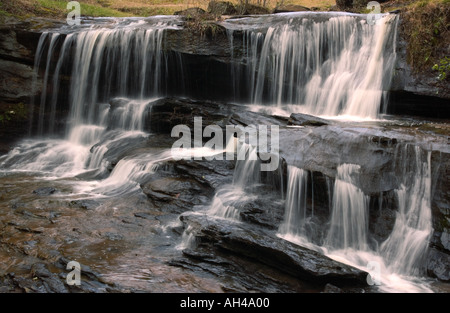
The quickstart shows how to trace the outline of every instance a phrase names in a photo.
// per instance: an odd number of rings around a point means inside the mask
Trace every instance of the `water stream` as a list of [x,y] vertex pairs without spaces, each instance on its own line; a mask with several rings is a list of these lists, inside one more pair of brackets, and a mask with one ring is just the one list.
[[[37,48],[34,80],[37,85],[39,67],[45,67],[42,79],[44,86],[53,86],[48,96],[46,87],[40,97],[40,117],[37,123],[37,137],[23,140],[6,155],[0,157],[0,168],[3,174],[30,173],[48,181],[67,178],[73,186],[73,192],[91,199],[119,199],[142,193],[141,187],[159,170],[159,165],[175,158],[169,148],[150,151],[139,150],[153,134],[149,130],[152,102],[166,94],[169,85],[179,83],[170,76],[164,44],[165,29],[180,30],[179,20],[152,19],[106,19],[73,29],[63,29],[58,32],[44,32]],[[395,61],[397,22],[395,15],[385,15],[374,25],[368,25],[364,15],[342,14],[313,14],[309,13],[233,19],[221,23],[227,28],[233,58],[247,66],[231,66],[235,96],[242,93],[241,87],[246,86],[249,103],[271,110],[299,111],[315,115],[338,117],[347,116],[362,120],[378,118],[389,86]],[[432,232],[431,215],[431,154],[417,146],[405,144],[396,150],[397,170],[401,187],[395,191],[398,210],[392,233],[385,241],[375,246],[369,237],[369,198],[359,186],[360,172],[364,170],[360,165],[343,163],[337,167],[335,180],[330,180],[329,204],[330,215],[326,235],[318,243],[311,234],[314,212],[314,177],[312,172],[287,164],[287,186],[281,189],[280,200],[284,201],[284,219],[278,229],[279,237],[320,251],[333,258],[366,270],[376,268],[377,272],[371,276],[380,290],[389,292],[406,291],[432,291],[420,278],[423,274],[423,262]],[[202,213],[212,217],[230,219],[240,223],[240,205],[258,199],[258,187],[262,182],[257,147],[243,143],[239,152],[247,157],[236,162],[232,183],[218,187],[210,204],[202,209]],[[57,108],[62,97],[66,99],[69,110],[64,135],[58,135],[54,127]],[[70,87],[66,94],[57,86],[66,66],[71,66]],[[215,151],[196,149],[188,152],[201,156],[212,155]],[[188,228],[180,241],[193,241]],[[242,46],[236,46],[239,31],[242,35]],[[48,125],[43,122],[46,111],[50,117]],[[299,137],[298,146],[309,144]],[[176,67],[183,73],[183,66],[181,61]]]

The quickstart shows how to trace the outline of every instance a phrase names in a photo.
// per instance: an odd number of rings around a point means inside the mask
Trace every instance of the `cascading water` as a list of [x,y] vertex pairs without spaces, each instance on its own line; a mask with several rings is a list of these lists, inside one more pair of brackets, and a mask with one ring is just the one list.
[[255,185],[259,184],[261,180],[260,175],[260,167],[261,163],[257,156],[257,148],[244,143],[239,145],[238,156],[233,178],[233,183],[222,187],[215,195],[208,211],[209,215],[237,220],[239,220],[239,210],[237,206],[256,198],[256,195],[251,193]]
[[[166,72],[168,59],[163,50],[164,29],[179,27],[168,20],[155,23],[151,20],[125,19],[98,25],[58,33],[44,32],[38,45],[33,81],[36,88],[40,66],[45,65],[37,131],[40,136],[55,133],[56,110],[62,98],[68,100],[69,118],[64,139],[29,139],[22,142],[7,155],[0,158],[0,168],[10,171],[28,171],[54,177],[87,177],[95,181],[74,188],[78,193],[118,198],[136,191],[158,169],[158,163],[173,159],[172,151],[153,153],[139,151],[136,147],[148,137],[148,118],[154,98],[163,95],[170,75]],[[246,68],[235,66],[232,71],[234,96],[248,91],[247,98],[254,104],[289,105],[296,110],[319,115],[350,115],[362,118],[376,118],[391,78],[395,58],[396,16],[386,15],[370,26],[362,15],[296,13],[270,17],[269,27],[263,26],[259,18],[234,19],[221,23],[227,27],[234,59],[241,57]],[[325,178],[330,184],[330,224],[320,246],[310,238],[307,227],[314,212],[313,173],[288,165],[284,220],[279,229],[280,236],[365,270],[371,261],[380,265],[380,290],[395,291],[405,289],[411,291],[430,291],[425,287],[412,283],[421,272],[421,267],[431,234],[431,155],[420,148],[407,145],[397,151],[396,160],[405,165],[399,169],[400,188],[395,191],[399,208],[393,230],[389,237],[376,248],[369,245],[368,216],[368,196],[357,186],[361,168],[354,164],[340,164],[335,181]],[[258,198],[255,187],[261,184],[260,161],[257,156],[258,148],[241,143],[232,183],[220,187],[204,213],[215,217],[240,220],[239,207]],[[59,88],[68,67],[72,69],[70,85],[67,91]],[[194,239],[193,228],[187,228],[180,248],[185,248]],[[236,30],[243,30],[242,54],[236,53]],[[218,152],[192,149],[188,154],[201,156]],[[44,114],[50,115],[48,128],[44,122]]]
[[[164,82],[167,78],[165,59],[162,50],[162,42],[165,29],[178,29],[177,19],[135,19],[109,20],[88,26],[83,25],[78,28],[64,28],[58,33],[43,32],[36,53],[34,84],[36,86],[39,67],[45,62],[45,72],[43,78],[43,91],[40,98],[39,119],[37,129],[39,135],[54,133],[55,111],[61,100],[68,101],[69,113],[65,139],[26,140],[0,161],[2,167],[18,170],[49,173],[59,176],[73,176],[85,171],[98,169],[101,174],[108,165],[103,158],[112,147],[127,142],[146,137],[144,121],[149,111],[152,100],[164,93]],[[59,88],[60,82],[69,67],[71,79],[67,98],[64,90]],[[50,110],[48,128],[44,128],[44,114]],[[53,91],[50,97],[46,91],[51,82]],[[55,48],[59,40],[63,40],[58,54]],[[55,68],[49,65],[57,57]],[[137,97],[135,100],[116,97]]]
[[[404,147],[403,155],[410,153],[415,156],[415,160],[409,164],[405,162],[402,169],[402,175],[404,179],[401,186],[396,192],[399,208],[393,231],[389,238],[381,245],[380,250],[381,254],[387,261],[389,265],[389,269],[395,272],[407,275],[417,275],[421,274],[421,266],[426,255],[429,240],[432,233],[431,200],[431,154],[429,151],[425,157],[423,152],[418,146],[412,147],[408,145]],[[411,147],[415,151],[411,153]]]
[[324,245],[337,249],[344,249],[367,250],[368,217],[368,197],[358,188],[352,182],[352,175],[358,175],[360,168],[358,165],[350,164],[342,164],[337,169],[337,175],[334,186],[331,218],[329,231]]
[[363,15],[339,14],[325,14],[297,13],[272,17],[267,29],[262,28],[258,18],[228,20],[222,24],[229,30],[230,44],[234,43],[233,38],[235,29],[244,32],[242,57],[247,64],[247,72],[244,76],[251,95],[251,102],[258,105],[264,103],[277,106],[288,105],[296,105],[295,110],[311,114],[332,116],[347,115],[363,118],[377,118],[384,96],[390,85],[392,73],[396,57],[395,43],[396,39],[397,19],[395,15],[385,15],[374,25],[369,24]]
[[[327,235],[322,246],[314,246],[307,239],[301,231],[306,219],[303,209],[306,195],[305,188],[298,188],[303,179],[301,174],[293,181],[294,173],[304,173],[304,170],[291,168],[287,193],[285,219],[279,230],[279,234],[283,238],[322,252],[334,259],[354,266],[370,272],[380,290],[391,292],[430,292],[429,286],[418,278],[423,273],[422,269],[432,231],[430,200],[431,196],[431,152],[425,152],[418,146],[405,145],[398,149],[395,158],[399,163],[400,188],[395,191],[398,203],[398,210],[395,224],[389,237],[378,246],[370,249],[368,226],[368,208],[369,198],[355,185],[359,178],[360,166],[352,164],[343,164],[338,167],[332,195],[330,223]],[[292,198],[297,199],[297,203],[292,207]],[[375,273],[371,271],[376,268]]]
[[305,235],[304,226],[307,220],[307,192],[308,172],[302,169],[289,165],[287,170],[288,172],[287,189],[285,207],[285,212],[284,221],[279,230],[281,236],[285,238],[294,237],[289,240],[295,240],[294,238]]

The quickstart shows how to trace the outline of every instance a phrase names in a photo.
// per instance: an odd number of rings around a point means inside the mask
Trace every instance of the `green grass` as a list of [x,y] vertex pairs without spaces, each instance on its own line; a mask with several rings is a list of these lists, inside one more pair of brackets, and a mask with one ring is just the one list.
[[0,10],[0,16],[11,16],[11,14],[6,11],[5,11],[1,9]]
[[[81,11],[81,15],[86,16],[100,17],[104,16],[119,17],[123,17],[131,15],[120,11],[105,7],[80,2]],[[38,0],[39,4],[43,10],[48,10],[60,13],[61,14],[67,14],[68,10],[67,9],[67,5],[68,1],[62,0]]]

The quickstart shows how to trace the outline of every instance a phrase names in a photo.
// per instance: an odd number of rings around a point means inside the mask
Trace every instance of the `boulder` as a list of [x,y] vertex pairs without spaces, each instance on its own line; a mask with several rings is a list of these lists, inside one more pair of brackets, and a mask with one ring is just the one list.
[[446,282],[450,282],[450,255],[448,254],[432,248],[428,253],[427,264],[427,272],[429,276],[437,278],[442,281]]
[[232,113],[232,107],[225,104],[216,103],[209,101],[199,101],[180,98],[163,98],[158,100],[157,100],[151,104],[150,130],[154,132],[165,133],[171,133],[174,126],[181,125],[186,125],[191,129],[192,135],[194,131],[194,117],[202,117],[202,123],[203,127],[213,124],[225,127],[227,125]]
[[257,227],[252,227],[231,221],[211,218],[205,215],[193,214],[184,214],[180,218],[186,226],[190,226],[201,245],[211,244],[216,248],[222,249],[239,256],[251,259],[298,278],[314,284],[324,285],[330,283],[339,286],[366,286],[367,273],[329,258],[318,252],[291,243],[276,236],[274,232],[266,231]]
[[202,160],[180,160],[178,161],[170,161],[165,164],[161,164],[160,169],[156,173],[152,175],[148,182],[141,185],[143,192],[153,203],[157,207],[166,212],[179,214],[193,209],[194,205],[207,205],[214,196],[216,188],[223,184],[231,183],[233,172],[233,161],[221,160],[208,161]]
[[215,16],[228,15],[233,15],[237,14],[237,12],[236,8],[231,2],[225,1],[211,1],[208,6],[208,12],[211,14]]

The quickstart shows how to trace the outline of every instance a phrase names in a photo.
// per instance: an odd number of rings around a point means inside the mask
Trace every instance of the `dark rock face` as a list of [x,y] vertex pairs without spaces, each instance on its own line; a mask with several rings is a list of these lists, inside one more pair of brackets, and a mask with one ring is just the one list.
[[214,195],[215,188],[220,184],[230,182],[233,166],[230,162],[220,161],[212,162],[193,161],[181,161],[168,164],[152,176],[148,182],[141,186],[143,191],[156,207],[163,209],[167,212],[174,213],[180,213],[192,210],[197,205],[205,205],[209,203]]
[[[13,27],[4,26],[0,28],[0,115],[3,119],[0,123],[0,150],[8,150],[8,148],[3,149],[2,143],[10,144],[27,134],[29,126],[28,120],[30,112],[29,105],[31,98],[35,96],[41,88],[38,83],[35,90],[33,88],[33,66],[34,50],[23,44],[27,33]],[[39,38],[39,34],[35,34],[36,36],[28,39],[32,45],[34,38],[36,45]]]
[[[441,107],[448,113],[448,106],[441,104],[443,102],[448,104],[450,97],[450,89],[446,83],[438,81],[436,72],[431,70],[420,73],[415,72],[408,63],[406,55],[408,43],[400,26],[397,41],[397,56],[395,73],[392,80],[391,90],[395,92],[399,92],[389,104],[400,102],[399,106],[406,106],[406,102],[411,105],[418,104],[417,98],[428,99],[427,103],[429,103],[428,110],[435,111],[439,111]],[[419,104],[419,108],[410,107],[409,110],[413,111],[422,109]],[[436,115],[436,117],[442,117],[445,115]],[[401,27],[402,18],[399,23]],[[425,107],[423,111],[427,112]]]
[[223,127],[227,125],[233,113],[233,109],[229,105],[205,101],[199,101],[177,98],[164,98],[151,103],[151,121],[149,130],[161,133],[170,133],[174,126],[179,125],[186,125],[190,127],[193,134],[194,121],[194,117],[202,117],[202,122],[205,127],[208,125],[215,124]]
[[222,220],[216,220],[200,215],[182,215],[181,218],[184,223],[192,227],[195,234],[201,245],[212,245],[213,247],[223,249],[232,253],[252,259],[314,284],[325,284],[329,282],[340,285],[365,286],[366,282],[367,273],[332,260],[317,252],[298,246],[279,238],[275,237],[273,233],[261,230],[257,228],[243,227],[239,224]]
[[440,251],[435,249],[431,249],[428,256],[427,267],[427,272],[429,276],[437,278],[442,281],[446,282],[450,282],[450,256],[448,253],[444,253]]
[[450,101],[448,98],[438,97],[430,92],[423,94],[423,91],[415,90],[414,92],[410,91],[394,91],[389,92],[386,114],[413,116],[432,118],[441,118],[446,116],[450,116]]
[[13,272],[6,275],[0,276],[0,291],[5,292],[45,293],[78,293],[82,292],[84,293],[121,292],[121,290],[111,285],[104,283],[101,279],[99,274],[93,271],[87,266],[81,266],[81,275],[82,283],[78,286],[69,286],[66,282],[66,276],[68,272],[66,268],[69,261],[62,257],[57,261],[50,265],[43,263],[34,263],[29,270],[29,274],[32,279],[27,279],[20,276],[16,276]]
[[32,121],[38,120],[39,111],[38,102],[34,103],[36,107],[32,107],[31,104],[34,98],[38,98],[42,89],[42,82],[39,75],[34,83],[34,58],[41,34],[42,28],[61,26],[61,22],[57,21],[42,19],[31,19],[23,21],[11,17],[7,24],[0,26],[0,114],[3,118],[0,124],[0,154],[9,148],[9,146],[26,136],[29,132],[34,130],[35,125],[30,125]]

